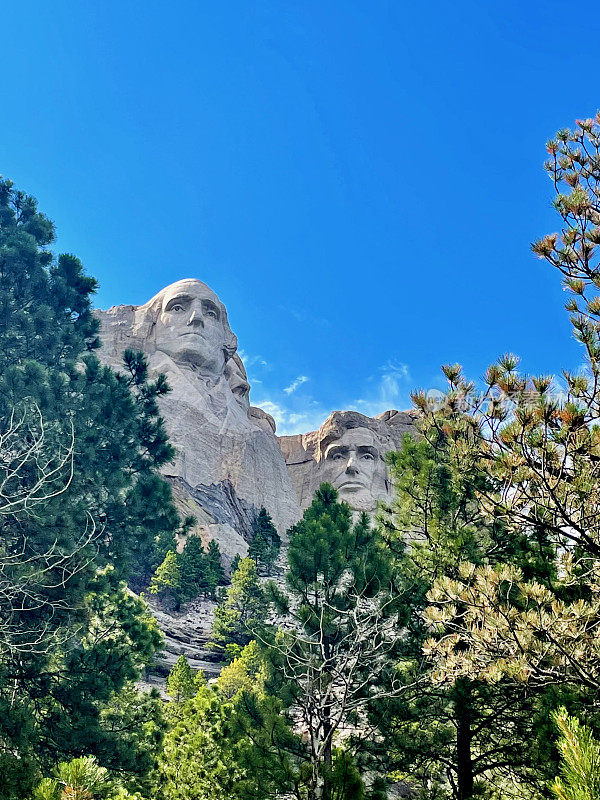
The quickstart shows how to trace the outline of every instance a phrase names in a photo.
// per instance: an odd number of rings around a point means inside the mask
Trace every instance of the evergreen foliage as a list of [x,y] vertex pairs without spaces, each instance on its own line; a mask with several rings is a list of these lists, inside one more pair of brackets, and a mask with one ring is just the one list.
[[209,583],[209,595],[214,598],[217,586],[223,586],[227,584],[220,551],[219,546],[216,540],[212,539],[209,543],[206,556],[207,571]]
[[[110,770],[111,777],[125,792],[148,794],[150,786],[150,775],[156,763],[156,759],[166,727],[163,703],[158,690],[139,690],[134,682],[130,682],[108,700],[100,709],[100,723],[105,741],[99,740],[95,745],[91,737],[87,749]],[[90,733],[94,735],[93,728]]]
[[[391,564],[378,534],[370,525],[366,514],[354,525],[349,505],[338,501],[338,494],[330,484],[322,484],[300,522],[291,528],[286,579],[288,594],[280,593],[273,584],[270,591],[282,616],[282,626],[271,640],[263,639],[273,674],[273,688],[284,701],[284,712],[291,726],[297,717],[303,720],[304,747],[291,737],[270,751],[291,774],[297,796],[307,800],[366,797],[366,788],[361,772],[365,770],[366,751],[359,735],[352,741],[352,752],[336,743],[338,737],[349,737],[356,723],[378,699],[394,696],[399,686],[394,677],[394,664],[399,636],[399,619],[391,597]],[[256,713],[254,723],[262,725],[262,734],[269,730],[269,714]],[[360,769],[356,756],[363,753]]]
[[[586,371],[565,374],[566,396],[557,396],[551,377],[524,375],[510,353],[488,368],[483,396],[456,365],[445,366],[448,394],[436,405],[417,392],[419,442],[407,438],[399,452],[387,456],[396,494],[373,528],[366,514],[356,519],[331,485],[323,484],[300,521],[290,530],[285,591],[272,583],[263,588],[258,573],[271,573],[280,540],[265,508],[256,516],[249,558],[233,560],[231,584],[220,596],[212,633],[213,645],[229,663],[210,687],[182,655],[166,678],[170,703],[136,689],[141,673],[151,662],[163,639],[144,603],[123,582],[181,603],[201,594],[213,598],[225,579],[218,545],[189,535],[193,519],[181,523],[159,469],[173,456],[156,401],[169,390],[163,377],[150,381],[143,356],[127,351],[120,374],[100,365],[93,352],[99,342],[90,299],[96,285],[73,255],[52,255],[53,227],[27,196],[0,180],[0,542],[0,800],[281,800],[384,800],[392,778],[422,800],[545,800],[596,800],[600,795],[598,620],[600,616],[600,259],[600,115],[559,134],[547,144],[562,230],[535,243],[532,248],[562,273],[574,332],[586,351]],[[188,537],[180,555],[175,546],[181,536]]]
[[[161,797],[225,797],[235,800],[273,799],[287,795],[307,800],[384,800],[386,780],[377,777],[368,789],[362,773],[365,769],[364,754],[358,762],[353,754],[361,749],[360,740],[352,743],[352,751],[334,740],[352,731],[362,709],[378,697],[377,686],[391,691],[381,671],[394,668],[390,657],[396,638],[396,618],[382,609],[382,588],[389,587],[390,571],[380,539],[364,516],[353,526],[349,507],[338,502],[335,490],[325,484],[292,535],[288,585],[294,589],[285,597],[272,585],[269,591],[285,614],[282,631],[272,632],[263,620],[268,606],[253,559],[241,559],[223,603],[218,607],[212,634],[222,650],[236,656],[222,671],[215,688],[202,688],[191,700],[179,706],[166,738],[156,777]],[[303,733],[295,730],[302,719]]]
[[236,553],[231,563],[230,568],[230,574],[233,574],[237,569],[241,560],[241,557],[239,553]]
[[180,570],[177,555],[175,551],[171,550],[167,552],[163,561],[158,567],[149,587],[151,593],[156,594],[167,591],[172,593],[178,597],[182,586]]
[[189,699],[194,696],[200,685],[203,685],[203,677],[200,673],[196,674],[185,657],[184,655],[180,656],[167,677],[166,686],[167,692],[177,704]]
[[[469,687],[467,728],[483,736],[468,741],[471,765],[484,766],[490,752],[494,757],[481,778],[486,791],[508,792],[508,786],[526,785],[531,797],[540,797],[556,756],[547,741],[549,711],[565,703],[571,713],[585,713],[593,732],[598,724],[596,707],[600,676],[600,662],[595,644],[600,601],[598,574],[600,549],[598,519],[600,474],[597,454],[600,372],[600,304],[597,297],[600,208],[600,119],[579,121],[575,131],[561,131],[548,145],[550,158],[546,166],[557,192],[555,204],[561,219],[562,230],[535,243],[532,249],[560,271],[569,298],[567,304],[576,337],[583,344],[586,366],[578,374],[564,373],[566,391],[561,394],[552,376],[523,374],[517,357],[508,353],[488,368],[482,393],[466,378],[458,364],[443,367],[449,388],[442,402],[431,403],[425,394],[417,391],[413,400],[422,413],[419,428],[438,467],[420,473],[421,483],[408,471],[395,475],[403,499],[395,510],[399,519],[410,508],[417,517],[429,516],[432,526],[425,529],[424,556],[429,557],[431,533],[445,544],[424,597],[426,606],[416,616],[425,637],[419,651],[425,658],[425,671],[438,695],[449,697],[445,687]],[[446,471],[450,486],[461,487],[457,499],[466,501],[468,529],[455,538],[453,503],[441,497],[443,513],[424,514],[428,498],[435,497],[441,468]],[[479,789],[467,780],[462,787],[451,787],[454,797],[471,797]],[[449,549],[443,528],[453,533]],[[439,716],[434,714],[435,731],[440,731]],[[493,761],[503,752],[505,757],[494,766]]]
[[34,795],[34,800],[61,800],[61,798],[72,800],[91,800],[95,797],[106,797],[110,790],[108,771],[99,765],[94,757],[86,756],[60,763],[56,771],[56,778],[46,778],[37,786]]
[[260,694],[264,693],[266,684],[269,674],[268,664],[261,648],[256,641],[252,641],[241,650],[240,655],[222,669],[217,682],[219,689],[224,696],[230,698],[244,692],[248,693],[252,692]]
[[539,568],[544,575],[548,566],[522,536],[511,541],[501,518],[487,515],[478,502],[476,490],[481,485],[482,475],[458,469],[443,431],[428,432],[419,442],[407,436],[400,451],[387,456],[396,496],[381,518],[389,547],[395,554],[396,584],[406,626],[401,648],[406,681],[413,682],[416,690],[377,707],[373,717],[383,735],[381,757],[388,762],[390,770],[399,770],[417,786],[436,778],[452,787],[452,796],[460,800],[472,797],[478,785],[502,787],[516,780],[541,788],[552,775],[552,763],[546,746],[547,714],[543,697],[537,702],[524,687],[505,681],[493,685],[464,676],[452,681],[447,675],[442,682],[436,678],[432,663],[423,657],[423,649],[432,632],[425,618],[430,589],[441,576],[457,577],[465,564],[517,563],[531,574]]
[[600,743],[593,735],[590,729],[582,724],[574,717],[569,716],[564,708],[553,714],[553,719],[561,734],[558,744],[561,757],[560,771],[561,775],[557,777],[551,788],[554,795],[560,800],[596,800],[600,795]]
[[156,402],[168,389],[164,378],[148,381],[146,362],[138,355],[127,352],[121,374],[100,365],[94,354],[98,324],[92,313],[91,297],[96,285],[73,255],[54,256],[49,248],[54,238],[53,224],[37,210],[35,200],[14,189],[10,181],[0,180],[0,434],[2,438],[1,479],[5,489],[0,526],[0,571],[4,577],[0,597],[0,772],[3,776],[0,797],[26,796],[38,774],[62,759],[96,752],[100,763],[120,770],[126,764],[136,773],[148,767],[143,758],[135,765],[119,746],[117,733],[105,726],[101,712],[131,683],[159,645],[160,636],[141,603],[124,593],[121,582],[134,572],[159,538],[171,538],[180,525],[169,489],[156,471],[173,456]]
[[165,737],[156,775],[156,790],[164,800],[180,800],[187,797],[196,800],[237,800],[240,796],[236,788],[244,776],[244,770],[237,757],[235,730],[234,708],[232,704],[224,701],[215,689],[202,685],[193,698],[184,703],[172,727]]
[[149,591],[161,598],[162,602],[171,601],[177,609],[182,602],[191,600],[201,595],[215,599],[217,586],[226,583],[225,574],[222,564],[220,550],[217,542],[212,539],[206,552],[200,538],[193,535],[189,535],[181,553],[177,553],[174,549],[168,551],[163,560],[156,569],[150,583]]
[[257,630],[264,625],[269,608],[264,592],[260,584],[255,562],[248,557],[240,560],[237,570],[231,575],[231,584],[228,588],[224,600],[217,606],[211,634],[211,646],[222,654],[227,661],[241,654],[241,649],[250,643]]
[[[564,372],[566,393],[560,395],[551,375],[529,376],[520,371],[518,357],[508,353],[487,370],[485,392],[478,393],[457,364],[444,367],[449,389],[444,402],[433,408],[421,392],[414,397],[426,420],[426,433],[444,430],[458,468],[492,478],[477,488],[478,501],[488,514],[501,517],[512,540],[525,540],[546,568],[532,573],[519,564],[464,566],[458,576],[441,578],[430,593],[431,609],[428,615],[431,626],[444,626],[449,635],[431,641],[428,650],[444,674],[473,675],[491,683],[504,679],[526,681],[531,686],[562,683],[594,694],[600,684],[600,660],[592,642],[600,605],[600,585],[597,578],[600,549],[600,470],[597,451],[599,433],[597,409],[600,399],[600,305],[597,300],[600,205],[600,119],[578,121],[575,131],[561,131],[547,145],[550,157],[545,166],[557,191],[555,202],[563,230],[533,244],[534,252],[560,270],[575,336],[583,344],[585,368],[577,374]],[[464,611],[458,618],[452,610],[457,602]]]
[[200,538],[192,535],[187,538],[183,549],[177,560],[180,574],[180,586],[182,595],[185,600],[189,600],[201,594],[211,594],[213,590],[213,582],[210,575],[205,551]]
[[[305,512],[301,521],[291,528],[286,581],[289,592],[301,601],[305,614],[320,613],[320,599],[329,604],[334,598],[348,597],[351,589],[371,596],[388,585],[390,577],[390,566],[377,533],[370,525],[367,514],[362,514],[357,524],[353,526],[351,508],[345,503],[339,502],[336,490],[329,484],[322,484],[316,493],[313,502]],[[348,586],[344,580],[348,575],[351,581]]]
[[248,555],[255,561],[259,574],[262,570],[268,577],[271,573],[272,568],[278,557],[281,546],[281,540],[274,525],[270,516],[263,506],[253,523],[252,539],[249,546]]

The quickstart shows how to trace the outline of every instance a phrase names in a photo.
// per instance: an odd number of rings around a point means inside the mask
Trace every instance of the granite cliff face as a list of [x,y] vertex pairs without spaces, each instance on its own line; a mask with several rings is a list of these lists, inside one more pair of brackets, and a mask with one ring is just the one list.
[[182,513],[195,515],[198,521],[197,536],[218,541],[226,561],[246,553],[252,522],[261,505],[269,511],[282,537],[310,503],[316,489],[324,480],[332,483],[347,502],[357,511],[374,511],[378,500],[389,499],[391,490],[384,454],[399,447],[405,433],[414,433],[415,412],[386,411],[373,419],[354,411],[334,411],[316,432],[276,438],[274,421],[264,410],[249,406],[250,388],[242,361],[237,354],[237,340],[229,324],[225,306],[208,286],[192,278],[169,285],[143,306],[122,305],[96,312],[101,322],[100,360],[120,370],[125,349],[141,350],[147,357],[152,375],[164,373],[173,391],[160,400],[161,411],[177,455],[174,463],[163,470],[172,485]]
[[[122,370],[124,350],[142,351],[147,357],[151,375],[165,374],[172,391],[160,401],[160,407],[177,459],[162,471],[173,487],[174,498],[182,516],[194,515],[198,523],[193,533],[204,541],[217,540],[227,568],[236,554],[246,555],[253,519],[263,505],[267,509],[284,541],[287,529],[298,520],[322,481],[330,481],[338,490],[341,498],[357,511],[374,511],[378,500],[390,499],[391,491],[384,454],[399,447],[405,433],[414,434],[414,412],[387,411],[373,419],[352,411],[333,412],[316,432],[276,438],[274,421],[264,410],[250,406],[248,377],[237,353],[237,340],[229,325],[226,309],[214,292],[198,280],[187,279],[168,286],[142,306],[123,305],[96,312],[101,323],[100,361]],[[193,666],[204,670],[208,676],[218,673],[220,666],[206,648],[215,604],[197,599],[177,614],[166,613],[153,603],[153,609],[165,637],[165,649],[156,667],[164,676],[182,653]]]

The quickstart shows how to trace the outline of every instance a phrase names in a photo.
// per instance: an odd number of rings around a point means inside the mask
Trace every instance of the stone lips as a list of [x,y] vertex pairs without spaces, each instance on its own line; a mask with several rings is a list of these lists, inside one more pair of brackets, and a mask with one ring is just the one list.
[[332,483],[338,490],[341,499],[345,500],[356,511],[374,511],[379,500],[391,499],[392,492],[384,457],[387,452],[399,449],[406,434],[416,436],[415,420],[418,412],[389,410],[373,418],[354,411],[334,411],[319,429],[310,433],[279,437],[279,443],[291,476],[302,511],[309,505],[318,486],[324,481]]

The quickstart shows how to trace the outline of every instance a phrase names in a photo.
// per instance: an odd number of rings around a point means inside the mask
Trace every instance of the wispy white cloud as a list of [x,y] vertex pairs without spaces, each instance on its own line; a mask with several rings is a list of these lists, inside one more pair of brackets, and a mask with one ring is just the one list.
[[268,369],[270,369],[270,365],[262,356],[258,355],[250,355],[246,353],[243,349],[237,351],[239,356],[247,370],[251,369],[251,368],[256,366]]
[[348,405],[348,409],[359,411],[368,416],[373,416],[393,408],[400,409],[411,406],[409,394],[411,386],[411,377],[408,365],[402,362],[390,360],[380,368],[374,387],[363,396]]
[[300,423],[304,423],[308,420],[309,416],[307,413],[290,413],[288,417],[288,421],[291,426],[295,426]]
[[256,403],[256,405],[272,416],[275,421],[277,428],[277,433],[280,433],[280,427],[285,426],[286,422],[287,424],[288,412],[278,404],[270,400],[264,400]]
[[[403,410],[411,407],[410,392],[412,379],[408,365],[398,361],[387,361],[368,381],[363,395],[358,398],[351,398],[337,406],[338,409],[355,410],[368,416],[374,416],[392,408]],[[292,397],[295,391],[309,379],[305,376],[298,376],[292,384],[284,389],[285,397],[276,392],[262,400],[252,399],[252,403],[262,408],[275,419],[278,435],[290,435],[309,432],[318,428],[335,408],[327,406],[311,397]]]
[[308,381],[310,379],[304,375],[300,375],[287,387],[283,391],[289,395],[296,391],[299,387]]
[[309,403],[306,411],[291,410],[281,403],[267,399],[254,403],[267,412],[274,418],[277,428],[276,433],[280,436],[290,435],[309,432],[318,428],[330,412],[322,410],[324,409],[314,402]]

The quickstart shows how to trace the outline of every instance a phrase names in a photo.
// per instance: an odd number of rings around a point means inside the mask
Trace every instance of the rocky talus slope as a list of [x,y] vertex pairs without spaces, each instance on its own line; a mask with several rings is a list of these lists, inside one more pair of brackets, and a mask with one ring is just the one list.
[[197,598],[184,606],[180,612],[164,612],[153,599],[149,599],[149,605],[165,637],[165,647],[159,655],[151,672],[161,681],[163,680],[181,655],[185,656],[194,670],[202,670],[207,678],[217,677],[221,667],[219,655],[207,647],[216,606],[216,602]]

